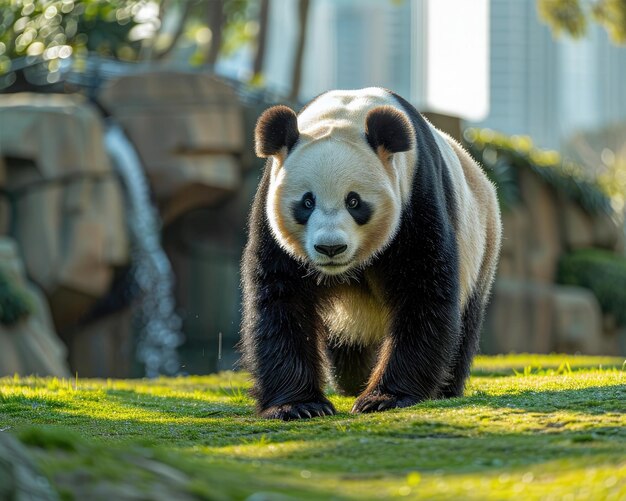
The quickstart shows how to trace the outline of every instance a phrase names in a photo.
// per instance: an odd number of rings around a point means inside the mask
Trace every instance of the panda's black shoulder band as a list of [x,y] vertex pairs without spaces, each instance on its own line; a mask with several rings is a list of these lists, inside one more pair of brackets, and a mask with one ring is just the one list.
[[299,137],[299,133],[297,123],[297,117],[294,111],[287,106],[279,105],[267,109],[260,117],[257,122],[255,130],[255,151],[258,156],[263,158],[278,154],[285,146],[289,151],[295,144]]
[[380,106],[373,109],[367,114],[365,128],[366,138],[371,147],[376,151],[381,146],[390,153],[395,153],[410,150],[412,145],[412,127],[408,119],[402,112],[391,106]]

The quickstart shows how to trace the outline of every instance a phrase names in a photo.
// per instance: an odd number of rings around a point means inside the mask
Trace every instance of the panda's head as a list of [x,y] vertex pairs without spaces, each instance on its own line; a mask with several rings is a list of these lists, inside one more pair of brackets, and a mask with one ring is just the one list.
[[399,225],[401,209],[398,175],[393,162],[393,154],[409,150],[412,144],[411,127],[405,115],[392,106],[379,106],[372,109],[364,116],[362,125],[343,120],[320,120],[316,126],[299,131],[296,113],[286,106],[276,106],[267,110],[259,119],[255,133],[256,154],[261,157],[272,157],[271,176],[266,203],[267,217],[276,239],[285,250],[324,275],[341,275],[367,263],[391,241]]

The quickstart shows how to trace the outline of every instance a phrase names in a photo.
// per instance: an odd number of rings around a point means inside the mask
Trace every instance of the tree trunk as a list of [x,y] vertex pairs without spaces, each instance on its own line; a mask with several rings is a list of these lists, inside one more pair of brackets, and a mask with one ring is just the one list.
[[257,43],[257,47],[253,67],[253,79],[258,80],[262,74],[265,55],[270,3],[270,0],[261,0],[260,4],[259,21],[259,29]]
[[[191,1],[186,1],[181,5],[176,5],[171,8],[181,9],[180,11],[173,14],[178,16],[175,27],[170,34],[170,39],[167,46],[164,47],[159,50],[155,50],[152,55],[154,59],[163,59],[171,52],[182,35],[184,30],[185,24],[190,13],[191,8],[193,4]],[[159,36],[164,34],[160,31],[159,31]],[[164,15],[161,21],[164,22]],[[158,36],[154,38],[158,40]]]
[[299,34],[296,52],[293,66],[292,81],[290,99],[296,101],[300,92],[302,73],[303,60],[307,31],[310,0],[299,0],[298,20],[299,24]]
[[222,44],[222,36],[224,20],[224,0],[210,0],[208,4],[208,25],[212,34],[210,46],[207,57],[207,63],[213,67],[214,67],[217,61]]

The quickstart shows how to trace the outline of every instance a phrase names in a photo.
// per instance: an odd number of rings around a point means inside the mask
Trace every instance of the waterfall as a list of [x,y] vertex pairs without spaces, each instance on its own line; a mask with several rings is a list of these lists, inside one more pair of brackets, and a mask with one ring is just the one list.
[[147,377],[155,377],[161,374],[174,374],[178,372],[179,362],[176,347],[182,343],[181,327],[183,322],[175,312],[175,302],[173,296],[173,274],[170,263],[161,245],[160,236],[160,222],[158,214],[150,199],[150,190],[138,154],[132,144],[118,125],[109,123],[105,135],[105,146],[117,173],[121,178],[125,189],[126,211],[132,246],[131,253],[134,278],[140,290],[139,298],[138,319],[141,330],[137,350],[137,358],[144,364]]

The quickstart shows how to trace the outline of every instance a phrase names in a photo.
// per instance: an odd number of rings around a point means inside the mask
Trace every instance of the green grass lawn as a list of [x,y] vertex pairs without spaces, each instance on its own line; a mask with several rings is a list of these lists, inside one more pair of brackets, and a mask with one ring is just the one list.
[[399,497],[407,499],[626,500],[626,369],[623,358],[513,355],[494,357],[478,357],[465,398],[425,402],[414,407],[378,414],[350,415],[353,399],[330,394],[339,415],[287,423],[256,418],[247,391],[249,385],[245,374],[228,372],[206,377],[186,377],[149,380],[66,380],[16,377],[0,379],[0,432],[17,436],[63,499],[248,499],[252,501],[304,499],[375,499]]

